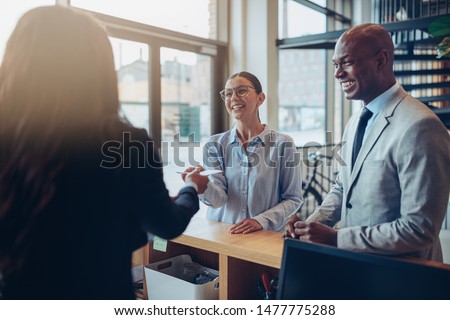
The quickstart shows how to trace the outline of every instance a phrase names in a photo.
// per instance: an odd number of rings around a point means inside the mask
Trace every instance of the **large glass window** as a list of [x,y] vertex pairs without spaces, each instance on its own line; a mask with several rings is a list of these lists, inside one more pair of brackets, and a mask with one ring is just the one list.
[[279,57],[279,129],[293,136],[298,147],[310,143],[328,144],[339,141],[343,124],[343,117],[346,113],[342,106],[341,91],[334,91],[329,87],[333,85],[333,71],[329,66],[331,62],[330,51],[333,45],[329,38],[320,36],[330,31],[339,30],[350,24],[350,20],[345,17],[352,5],[351,1],[346,0],[338,1],[316,0],[303,1],[297,0],[279,0]]
[[[184,171],[185,168],[203,163],[202,158],[202,152],[204,144],[211,134],[211,62],[211,57],[184,51],[162,47],[161,52],[161,95],[162,109],[161,113],[162,145],[161,151],[166,162],[164,168],[164,177],[170,193],[175,195],[184,183],[177,171]],[[203,204],[200,211],[202,215],[206,212]]]
[[[287,49],[279,51],[279,130],[292,136],[297,146],[302,146],[308,143],[325,143],[326,114],[325,110],[326,76],[325,63],[326,55],[324,50],[316,50]],[[294,0],[279,0],[279,38],[293,38],[313,34],[326,32],[326,15],[310,8]],[[310,1],[323,7],[327,4],[325,0]]]
[[205,38],[213,39],[217,39],[216,28],[216,0],[117,0],[113,1],[97,0],[71,0],[71,5],[81,8],[141,23]]
[[[164,1],[148,0],[107,1],[99,0],[71,0],[70,5],[115,17],[113,24],[108,16],[96,15],[101,20],[106,20],[114,53],[118,80],[122,117],[134,126],[145,128],[161,147],[160,152],[164,167],[164,179],[170,194],[174,197],[184,183],[177,171],[202,163],[202,147],[212,132],[211,115],[214,101],[211,97],[214,83],[213,75],[219,79],[224,79],[223,70],[216,70],[214,57],[220,51],[225,53],[224,46],[210,40],[216,37],[217,0],[168,0]],[[174,36],[163,30],[156,33],[141,23],[183,33]],[[206,207],[201,204],[200,215],[204,216]],[[193,40],[191,35],[205,38]]]
[[121,104],[121,115],[124,120],[136,127],[144,128],[150,133],[149,120],[149,81],[148,77],[149,73],[148,59],[149,55],[149,49],[147,44],[119,39],[110,38],[113,48],[117,73],[119,90],[119,97]]
[[[312,34],[322,33],[326,31],[326,16],[293,0],[279,0],[279,37],[284,38],[297,37]],[[317,0],[315,1],[311,1],[325,8],[326,0]]]
[[32,1],[26,0],[16,0],[12,1],[0,1],[0,12],[1,16],[0,23],[0,64],[3,59],[4,52],[6,45],[6,43],[19,19],[24,13],[33,8],[40,6],[49,5],[54,5],[56,0],[36,0]]
[[292,49],[279,51],[279,130],[292,136],[297,146],[302,146],[308,143],[325,143],[325,50],[303,50]]

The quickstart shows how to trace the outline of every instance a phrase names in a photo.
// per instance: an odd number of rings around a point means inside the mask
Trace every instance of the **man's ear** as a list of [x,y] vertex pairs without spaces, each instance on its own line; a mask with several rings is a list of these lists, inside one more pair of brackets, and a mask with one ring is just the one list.
[[377,61],[377,66],[380,68],[382,68],[388,63],[389,59],[389,52],[385,49],[383,49],[379,51],[376,57]]

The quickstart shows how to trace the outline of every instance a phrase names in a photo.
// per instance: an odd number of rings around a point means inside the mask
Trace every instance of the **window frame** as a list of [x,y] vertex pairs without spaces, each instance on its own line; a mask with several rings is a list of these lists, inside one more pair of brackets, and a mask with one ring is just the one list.
[[[210,56],[212,61],[211,66],[211,88],[213,93],[218,92],[211,95],[211,133],[225,131],[228,125],[226,114],[226,110],[222,109],[222,101],[218,93],[223,86],[227,75],[228,67],[228,44],[222,41],[207,39],[148,25],[83,9],[76,7],[72,7],[76,10],[89,13],[101,22],[106,28],[109,36],[119,39],[143,43],[149,45],[149,54],[148,58],[149,68],[148,74],[149,84],[149,94],[148,105],[150,134],[157,145],[161,146],[161,130],[162,126],[161,119],[162,102],[161,99],[161,57],[160,52],[161,48],[168,48]],[[70,0],[64,1],[70,7]]]

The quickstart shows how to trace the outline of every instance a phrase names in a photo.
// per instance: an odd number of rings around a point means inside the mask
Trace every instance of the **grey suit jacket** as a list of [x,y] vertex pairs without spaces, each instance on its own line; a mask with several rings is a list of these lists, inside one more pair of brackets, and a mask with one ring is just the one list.
[[350,119],[343,136],[343,142],[346,141],[341,150],[341,156],[345,163],[341,167],[335,184],[330,192],[308,221],[318,221],[332,226],[340,220],[338,235],[338,247],[355,251],[392,255],[408,255],[433,260],[442,261],[442,253],[439,238],[439,232],[446,212],[450,189],[450,137],[448,132],[434,113],[400,87],[374,121],[365,139],[352,172],[351,163],[353,141],[359,117],[359,112]]

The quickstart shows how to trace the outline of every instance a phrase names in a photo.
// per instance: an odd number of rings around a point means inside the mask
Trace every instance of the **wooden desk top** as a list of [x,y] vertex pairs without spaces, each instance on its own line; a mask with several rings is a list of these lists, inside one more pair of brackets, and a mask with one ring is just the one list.
[[[283,251],[284,239],[280,233],[262,230],[248,234],[231,234],[227,232],[231,224],[211,220],[198,217],[193,217],[186,231],[180,236],[172,240],[173,242],[213,252],[280,269]],[[409,261],[450,270],[450,265],[432,261],[408,257],[402,257],[401,259]]]
[[284,239],[280,233],[262,230],[248,234],[229,234],[228,229],[232,226],[229,224],[197,217],[193,217],[186,231],[180,236],[172,240],[173,242],[201,249],[260,264],[280,269],[283,250]]

